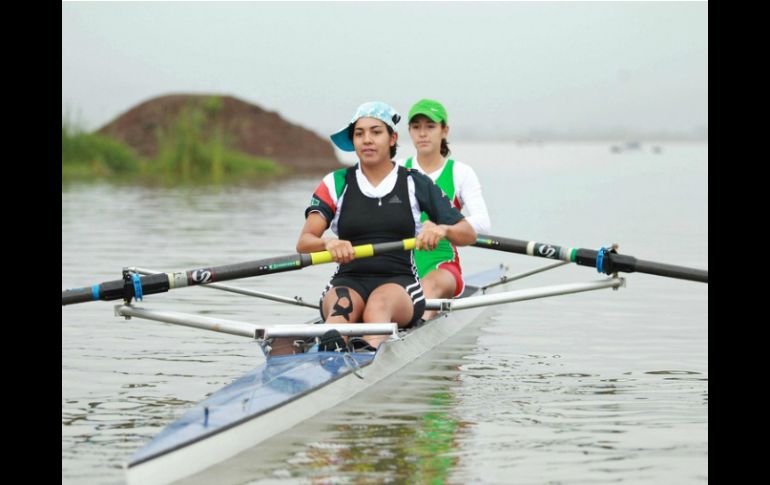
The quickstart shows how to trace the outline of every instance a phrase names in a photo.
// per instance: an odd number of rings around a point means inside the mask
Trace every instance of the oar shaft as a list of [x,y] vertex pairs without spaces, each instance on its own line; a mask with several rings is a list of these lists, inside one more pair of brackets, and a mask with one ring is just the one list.
[[[306,302],[300,296],[289,297],[233,286],[220,283],[209,283],[204,287],[243,295],[256,297],[289,304],[317,309],[320,305]],[[147,268],[133,267],[129,267],[129,271],[142,275],[149,275],[162,273],[162,271]]]
[[[514,253],[571,262],[584,266],[597,268],[597,261],[600,257],[599,251],[587,249],[565,247],[531,241],[526,241],[486,235],[479,235],[474,246]],[[602,272],[609,274],[616,272],[636,272],[674,278],[708,283],[708,271],[699,269],[649,261],[639,260],[631,256],[614,253],[608,253],[601,256],[599,265],[603,268]]]
[[[333,258],[328,251],[305,254],[296,254],[248,262],[192,270],[174,273],[167,273],[132,277],[131,281],[115,280],[83,288],[70,289],[62,292],[62,305],[100,300],[109,301],[138,296],[139,292],[143,295],[162,293],[173,289],[216,282],[270,274],[301,269],[308,266],[332,262]],[[389,252],[415,249],[415,238],[400,241],[354,246],[356,258],[369,257]]]
[[636,260],[636,271],[642,273],[668,277],[693,281],[708,283],[708,271],[703,269],[693,268],[643,260]]
[[[614,253],[609,253],[609,273],[616,272],[625,272],[630,273],[635,272],[679,279],[708,283],[708,271],[700,269],[681,266],[658,262],[637,259],[632,256]],[[577,264],[596,268],[597,264],[598,251],[585,249],[577,249],[575,256]]]

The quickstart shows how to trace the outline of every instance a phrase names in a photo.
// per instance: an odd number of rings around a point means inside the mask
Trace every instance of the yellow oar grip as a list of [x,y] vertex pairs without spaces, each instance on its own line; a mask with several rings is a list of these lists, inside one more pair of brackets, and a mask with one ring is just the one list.
[[319,252],[310,253],[312,265],[328,263],[333,261],[331,254],[327,251],[323,251]]
[[[371,244],[353,246],[355,256],[356,258],[369,257],[376,255],[375,245]],[[331,254],[327,251],[322,251],[318,252],[310,253],[311,261],[312,265],[328,263],[333,261]],[[415,247],[415,238],[402,240],[403,248],[405,250],[413,250]]]
[[367,244],[365,245],[361,245],[353,247],[355,256],[356,258],[369,257],[374,256],[374,246],[371,244]]

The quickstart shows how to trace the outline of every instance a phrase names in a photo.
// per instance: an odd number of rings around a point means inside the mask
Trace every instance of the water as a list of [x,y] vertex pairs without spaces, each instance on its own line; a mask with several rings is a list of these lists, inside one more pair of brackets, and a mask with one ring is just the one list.
[[[368,482],[519,483],[688,483],[708,480],[708,285],[631,273],[627,287],[518,303],[490,309],[478,329],[462,336],[368,392],[217,469],[192,479],[190,483],[353,483]],[[659,155],[648,148],[614,155],[609,144],[478,144],[452,143],[456,157],[473,165],[481,179],[493,224],[493,234],[576,247],[595,248],[618,241],[621,251],[639,258],[706,268],[708,264],[708,146],[700,144],[663,144]],[[255,343],[236,337],[135,319],[128,321],[112,316],[112,303],[98,302],[62,308],[62,483],[122,483],[122,463],[142,444],[193,404],[262,361]],[[173,271],[292,253],[303,219],[303,209],[319,180],[305,177],[260,188],[156,189],[93,186],[67,187],[62,192],[62,289],[120,278],[121,267],[134,265]],[[198,288],[147,297],[144,306],[263,323],[295,323],[314,317],[313,310]],[[333,268],[329,265],[237,282],[243,287],[314,300]],[[516,273],[549,263],[543,260],[468,247],[461,253],[468,272],[503,262]],[[511,289],[598,279],[594,270],[571,265],[511,284]]]

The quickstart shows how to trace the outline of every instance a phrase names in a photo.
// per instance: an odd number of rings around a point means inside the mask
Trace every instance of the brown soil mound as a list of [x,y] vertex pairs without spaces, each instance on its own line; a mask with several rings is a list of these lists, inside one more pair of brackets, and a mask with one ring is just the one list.
[[[100,129],[99,133],[113,137],[129,145],[143,157],[152,158],[157,154],[158,147],[157,134],[159,130],[168,129],[184,108],[194,107],[206,112],[206,130],[221,125],[233,148],[253,156],[273,159],[297,172],[327,172],[341,167],[332,147],[331,142],[306,129],[288,122],[275,113],[230,96],[202,95],[180,95],[157,97],[142,103],[126,112]],[[218,98],[218,109],[206,111],[205,106],[213,97]]]

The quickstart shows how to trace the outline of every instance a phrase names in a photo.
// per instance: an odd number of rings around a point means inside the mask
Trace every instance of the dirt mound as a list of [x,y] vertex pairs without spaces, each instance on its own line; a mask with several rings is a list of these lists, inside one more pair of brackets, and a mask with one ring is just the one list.
[[194,109],[203,114],[205,119],[203,123],[206,130],[213,130],[220,126],[233,148],[256,157],[270,158],[298,172],[326,172],[342,167],[337,159],[330,141],[306,129],[288,122],[275,113],[230,96],[177,94],[153,98],[134,107],[97,131],[115,138],[129,145],[143,157],[152,158],[158,153],[158,133],[169,130],[184,110]]

